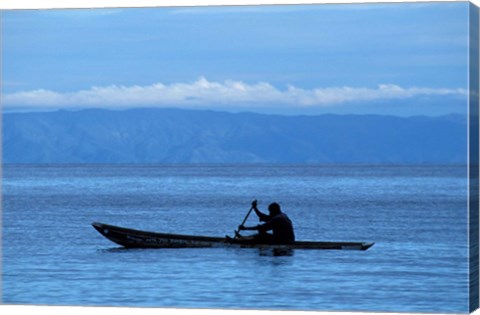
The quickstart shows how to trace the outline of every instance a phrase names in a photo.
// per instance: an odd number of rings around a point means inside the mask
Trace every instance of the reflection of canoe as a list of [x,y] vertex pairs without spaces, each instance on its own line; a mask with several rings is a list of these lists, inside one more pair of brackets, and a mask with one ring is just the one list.
[[159,233],[136,230],[99,223],[92,223],[93,227],[101,234],[111,241],[128,248],[196,248],[219,247],[263,248],[294,249],[333,249],[366,250],[371,247],[375,243],[351,242],[322,242],[298,241],[291,244],[279,245],[252,243],[252,242],[239,239],[217,237],[197,236]]

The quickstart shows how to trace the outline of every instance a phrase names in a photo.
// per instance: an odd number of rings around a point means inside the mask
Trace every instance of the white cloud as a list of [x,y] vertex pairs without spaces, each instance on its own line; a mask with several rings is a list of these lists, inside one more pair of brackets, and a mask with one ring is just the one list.
[[467,89],[439,89],[414,87],[406,88],[391,84],[383,84],[375,88],[341,87],[335,87],[304,89],[290,85],[283,89],[279,89],[266,82],[260,82],[253,84],[237,81],[228,80],[223,82],[212,82],[203,77],[194,82],[166,84],[158,83],[147,86],[117,86],[93,87],[89,89],[68,93],[62,93],[41,89],[3,95],[4,110],[12,110],[24,108],[35,109],[70,108],[120,108],[143,107],[176,107],[223,108],[227,106],[242,107],[274,107],[278,106],[295,108],[302,107],[316,107],[335,106],[348,103],[381,100],[403,99],[424,96],[467,95]]

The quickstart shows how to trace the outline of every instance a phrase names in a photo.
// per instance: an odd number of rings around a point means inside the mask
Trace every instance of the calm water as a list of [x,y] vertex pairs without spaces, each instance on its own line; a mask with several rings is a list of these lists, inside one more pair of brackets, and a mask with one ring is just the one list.
[[[341,166],[221,166],[98,165],[94,166],[3,166],[3,302],[9,304],[91,305],[255,309],[464,312],[468,312],[467,263],[467,167],[423,166],[419,167]],[[298,240],[372,241],[377,243],[367,251],[295,251],[292,256],[273,256],[270,252],[253,249],[173,249],[125,250],[106,240],[89,225],[95,221],[141,229],[174,233],[216,236],[231,235],[246,213],[253,198],[258,198],[262,210],[272,201],[278,201],[294,223]],[[257,224],[253,215],[248,224]]]

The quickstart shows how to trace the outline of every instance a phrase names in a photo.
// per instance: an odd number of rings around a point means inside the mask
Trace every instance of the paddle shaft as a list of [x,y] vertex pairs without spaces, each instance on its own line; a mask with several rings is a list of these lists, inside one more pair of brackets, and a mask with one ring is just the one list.
[[242,225],[244,225],[253,209],[253,206],[252,206],[245,217],[241,224]]
[[[244,225],[248,218],[254,207],[252,206],[249,210],[241,224],[242,225]],[[235,234],[234,238],[238,238],[240,230],[239,232],[239,230],[235,230]]]

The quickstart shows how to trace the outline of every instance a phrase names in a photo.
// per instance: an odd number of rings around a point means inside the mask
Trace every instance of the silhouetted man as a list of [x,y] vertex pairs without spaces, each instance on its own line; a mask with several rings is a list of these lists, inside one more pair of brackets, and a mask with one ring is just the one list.
[[[293,243],[295,240],[294,229],[291,221],[286,214],[282,212],[278,203],[271,203],[268,208],[269,216],[259,211],[257,207],[257,202],[256,200],[252,202],[252,207],[259,218],[259,220],[266,223],[251,227],[246,227],[242,225],[239,226],[239,230],[258,230],[259,234],[253,236],[254,242],[272,244],[286,244]],[[272,230],[273,234],[268,233],[266,232]]]

